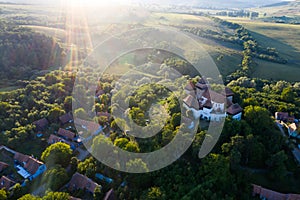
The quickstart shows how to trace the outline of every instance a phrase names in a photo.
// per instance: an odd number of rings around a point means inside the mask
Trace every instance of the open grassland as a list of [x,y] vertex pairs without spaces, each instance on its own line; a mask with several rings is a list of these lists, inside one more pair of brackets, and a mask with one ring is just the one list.
[[[257,65],[252,76],[257,77],[277,80],[281,79],[293,81],[299,80],[298,75],[300,72],[300,41],[300,26],[283,24],[269,23],[259,21],[255,21],[244,18],[232,18],[224,17],[224,19],[230,21],[241,24],[247,28],[262,47],[275,47],[281,56],[288,60],[288,64],[279,64],[255,59]],[[110,37],[111,33],[119,33],[127,30],[120,24],[100,24],[95,22],[89,22],[90,26],[86,28],[83,20],[76,20],[69,24],[67,20],[65,29],[44,25],[22,25],[33,30],[56,38],[60,41],[62,46],[72,51],[73,55],[72,60],[78,50],[90,50],[102,41]],[[222,34],[233,35],[232,30],[221,26],[208,17],[185,14],[153,12],[147,14],[147,17],[135,20],[140,21],[142,26],[168,26],[180,28],[183,27],[195,27],[200,29],[213,31]],[[213,59],[218,67],[222,75],[225,76],[230,74],[239,68],[242,58],[241,54],[242,50],[241,46],[227,42],[217,41],[208,38],[194,37],[192,38],[197,40]],[[10,6],[5,9],[11,12],[15,12],[15,10],[22,9],[22,14],[26,15],[43,16],[39,9],[25,6],[24,8]],[[125,63],[132,64],[127,57],[124,62],[118,66],[114,66],[113,69],[120,68],[114,71],[121,73],[129,69],[121,69]],[[54,12],[59,15],[60,13],[53,8],[47,9],[47,13],[52,13],[51,21],[55,21]],[[83,19],[82,14],[75,19]],[[11,15],[8,11],[5,15]],[[116,27],[112,30],[107,28]],[[75,61],[71,61],[73,66]],[[89,15],[92,13],[86,13]]]
[[29,28],[37,32],[45,34],[52,37],[56,38],[60,40],[64,40],[66,36],[66,31],[63,29],[49,27],[41,26],[25,25],[23,27]]
[[196,27],[200,27],[204,29],[218,30],[218,26],[210,19],[206,17],[186,14],[168,13],[153,13],[150,19],[146,21],[146,23],[153,24],[170,25],[187,26]]
[[253,37],[257,40],[259,44],[265,47],[275,47],[281,56],[288,60],[288,64],[281,64],[255,59],[255,61],[258,65],[255,70],[253,77],[258,77],[270,79],[279,80],[300,81],[299,73],[300,75],[300,26],[298,25],[271,23],[251,20],[244,18],[229,18],[227,17],[223,19],[240,24],[249,30]]
[[300,16],[300,11],[299,13],[300,6],[300,2],[298,1],[292,1],[290,2],[282,3],[282,5],[278,6],[271,6],[255,8],[251,9],[252,10],[258,12],[262,14],[266,13],[268,17],[269,16]]
[[[251,20],[247,19],[235,18],[225,18],[226,20],[241,24],[242,25],[249,30],[253,32],[255,38],[260,43],[264,45],[272,45],[282,52],[282,53],[291,54],[291,56],[295,56],[295,54],[299,55],[300,51],[300,25],[283,24],[277,23],[271,23]],[[259,37],[258,33],[259,34],[269,38],[272,40],[267,40],[263,37]]]

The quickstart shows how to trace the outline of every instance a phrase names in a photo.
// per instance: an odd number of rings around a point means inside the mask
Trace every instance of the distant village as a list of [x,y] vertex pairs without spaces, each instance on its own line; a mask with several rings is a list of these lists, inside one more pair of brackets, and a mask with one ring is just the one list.
[[[10,192],[16,184],[20,184],[22,187],[26,186],[26,183],[35,179],[44,173],[47,169],[46,165],[41,161],[31,155],[26,155],[4,146],[0,146],[0,189],[4,188]],[[78,119],[74,121],[71,112],[59,117],[60,125],[66,128],[59,128],[59,130],[50,135],[46,142],[50,145],[61,142],[69,145],[73,151],[78,150],[79,154],[76,156],[80,160],[84,160],[89,155],[88,151],[81,148],[83,141],[90,140],[95,136],[101,133],[106,134],[102,131],[106,129],[96,123]],[[80,189],[93,194],[98,184],[86,176],[76,172],[65,186],[65,188],[71,192]],[[47,119],[45,118],[33,122],[36,128],[36,137],[43,137],[43,133],[48,127],[49,123]],[[89,137],[85,138],[82,133],[76,134],[70,130],[74,124],[74,123],[86,130],[92,133]],[[95,177],[108,183],[114,182],[113,180],[98,173]],[[104,199],[115,199],[115,194],[112,188],[107,193]],[[99,113],[97,115],[109,117],[109,113]]]

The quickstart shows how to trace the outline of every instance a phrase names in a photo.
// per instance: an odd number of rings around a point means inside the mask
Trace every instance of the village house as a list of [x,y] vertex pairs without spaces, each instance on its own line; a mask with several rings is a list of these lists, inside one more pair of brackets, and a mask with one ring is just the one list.
[[0,172],[1,172],[9,166],[8,164],[4,162],[0,162]]
[[99,133],[103,131],[103,127],[97,123],[96,122],[88,121],[82,119],[76,118],[75,120],[75,124],[79,126],[83,129],[93,134],[94,135],[98,135]]
[[75,151],[76,147],[72,142],[68,141],[63,138],[60,137],[53,134],[51,134],[48,139],[47,142],[47,143],[51,145],[52,144],[59,143],[57,142],[62,142],[68,144],[73,151],[74,149]]
[[298,131],[298,125],[295,123],[291,123],[293,124],[289,124],[287,128],[288,128],[288,130],[289,136],[294,137],[300,137],[298,134],[299,134]]
[[300,198],[300,194],[285,194],[270,190],[257,185],[253,184],[253,196],[260,195],[258,196],[262,199],[273,200],[299,200]]
[[88,191],[89,192],[93,194],[97,186],[99,186],[99,185],[87,177],[77,172],[72,176],[72,178],[68,184],[65,186],[67,187],[69,191],[75,191],[79,189]]
[[7,191],[11,189],[16,183],[12,180],[5,176],[2,176],[0,180],[0,189],[1,189],[5,188]]
[[[7,159],[11,159],[9,163],[11,162],[17,173],[25,179],[27,179],[30,181],[34,179],[44,172],[46,171],[46,165],[42,162],[36,159],[31,156],[25,155],[21,153],[15,151],[5,146],[0,146],[0,150],[2,150],[5,155]],[[6,189],[10,188],[12,185],[16,184],[16,180],[11,180],[8,178],[15,177],[16,173],[8,177],[3,177],[1,178],[2,182],[2,186],[6,185],[5,186]],[[10,165],[4,162],[0,162],[0,171],[4,170],[4,169],[9,167]],[[22,184],[25,182],[21,183]]]
[[27,179],[32,180],[37,177],[41,174],[46,171],[46,165],[42,162],[30,156],[22,154],[23,153],[16,152],[14,156],[15,166],[15,167],[17,170],[18,174],[20,174],[23,178]]
[[44,131],[47,127],[49,123],[47,119],[46,118],[42,118],[44,119],[41,119],[37,121],[33,122],[33,123],[36,127],[36,131]]
[[75,139],[76,135],[76,134],[70,131],[60,128],[59,129],[57,134],[67,140],[72,141]]
[[210,86],[206,83],[205,83],[204,79],[200,79],[195,85],[190,81],[185,88],[185,92],[187,93],[187,97],[183,99],[183,105],[187,110],[191,110],[195,118],[198,119],[198,118],[213,121],[219,121],[223,119],[228,116],[230,116],[236,120],[241,120],[242,114],[242,109],[239,104],[235,104],[232,102],[234,94],[229,88],[225,88],[223,92],[218,93],[210,89]]
[[73,121],[73,115],[69,112],[67,113],[66,114],[59,117],[59,119],[62,125],[63,124],[64,125],[65,124],[74,122]]
[[290,115],[286,112],[276,112],[275,115],[275,119],[280,121],[293,123],[295,121],[295,117],[293,116],[288,116]]

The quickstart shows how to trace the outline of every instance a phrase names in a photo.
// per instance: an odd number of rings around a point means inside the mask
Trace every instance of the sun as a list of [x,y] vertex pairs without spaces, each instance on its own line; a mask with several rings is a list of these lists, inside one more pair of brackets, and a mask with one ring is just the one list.
[[67,5],[72,6],[76,6],[84,7],[89,6],[87,7],[96,6],[106,6],[123,5],[129,5],[131,1],[131,0],[98,0],[61,0]]

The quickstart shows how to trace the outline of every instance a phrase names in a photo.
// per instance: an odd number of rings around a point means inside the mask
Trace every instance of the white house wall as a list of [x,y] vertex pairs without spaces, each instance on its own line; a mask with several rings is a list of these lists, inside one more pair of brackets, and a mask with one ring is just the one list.
[[242,112],[239,113],[231,117],[234,119],[237,120],[241,120],[242,114]]

